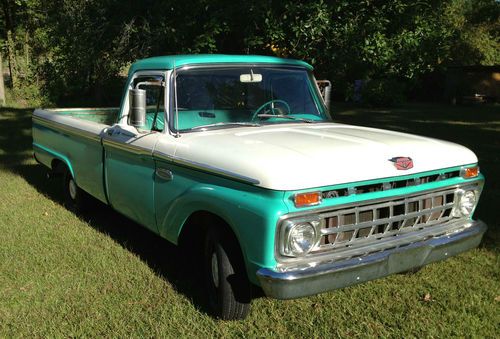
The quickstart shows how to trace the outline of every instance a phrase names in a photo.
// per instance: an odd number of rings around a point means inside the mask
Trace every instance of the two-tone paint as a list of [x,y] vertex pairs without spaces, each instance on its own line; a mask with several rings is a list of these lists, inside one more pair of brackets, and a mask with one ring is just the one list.
[[[170,80],[173,66],[184,67],[233,63],[268,64],[301,67],[311,70],[311,66],[301,62],[269,57],[249,56],[178,56],[165,58],[154,58],[136,63],[131,67],[119,114],[114,125],[81,119],[88,109],[68,111],[36,110],[33,115],[33,145],[36,158],[44,165],[52,167],[56,161],[65,163],[79,187],[120,212],[172,242],[177,243],[187,219],[198,211],[209,211],[224,220],[234,232],[242,250],[249,279],[256,284],[260,284],[255,272],[262,269],[274,270],[278,264],[275,251],[277,226],[285,216],[314,214],[319,210],[367,200],[388,198],[462,183],[467,180],[459,177],[420,185],[324,200],[320,206],[297,208],[292,201],[295,194],[310,191],[322,191],[388,181],[403,177],[408,179],[476,165],[478,159],[470,150],[452,143],[406,134],[325,122],[313,124],[284,123],[274,126],[246,127],[185,133],[180,137],[167,128],[163,131],[142,133],[127,125],[128,107],[128,92],[135,77],[142,74],[160,75]],[[414,167],[404,172],[398,171],[390,160],[396,156],[412,156]],[[172,110],[170,86],[165,91],[165,108]],[[172,112],[166,111],[164,117],[165,126],[169,126],[168,120]]]

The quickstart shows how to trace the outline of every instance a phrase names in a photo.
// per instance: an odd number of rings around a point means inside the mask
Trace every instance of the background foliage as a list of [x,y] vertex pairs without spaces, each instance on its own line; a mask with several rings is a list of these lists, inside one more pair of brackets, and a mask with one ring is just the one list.
[[0,37],[3,41],[4,55],[10,69],[13,95],[41,103],[68,104],[90,103],[97,104],[116,104],[119,99],[121,83],[118,79],[121,71],[135,59],[157,55],[191,53],[242,53],[265,54],[303,59],[315,65],[317,77],[333,79],[336,96],[344,97],[354,79],[376,79],[375,89],[390,87],[397,82],[405,84],[405,95],[416,91],[429,74],[441,72],[449,65],[500,65],[500,2],[493,0],[424,0],[416,2],[397,0],[388,2],[371,0],[349,1],[317,1],[265,0],[258,1],[228,0],[159,1],[107,0],[3,0],[0,15]]

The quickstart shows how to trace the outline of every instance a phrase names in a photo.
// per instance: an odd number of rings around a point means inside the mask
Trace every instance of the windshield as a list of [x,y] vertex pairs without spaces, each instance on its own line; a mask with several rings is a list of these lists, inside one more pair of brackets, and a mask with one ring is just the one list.
[[175,115],[175,105],[171,111],[173,115],[170,120],[172,130],[187,131],[244,126],[256,126],[289,122],[306,123],[317,122],[326,120],[325,109],[321,98],[318,93],[312,75],[304,69],[295,68],[255,66],[256,67],[227,67],[197,68],[177,71],[176,96],[174,91],[172,103],[177,96],[178,119]]

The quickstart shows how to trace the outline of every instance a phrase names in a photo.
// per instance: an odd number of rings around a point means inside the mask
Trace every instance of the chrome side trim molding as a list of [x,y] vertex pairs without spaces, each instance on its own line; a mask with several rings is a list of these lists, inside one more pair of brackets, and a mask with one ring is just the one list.
[[100,135],[81,129],[80,129],[51,120],[47,119],[37,116],[33,115],[32,119],[33,123],[39,125],[52,129],[56,130],[62,133],[65,133],[84,138],[94,141],[100,142]]
[[201,171],[220,176],[238,181],[249,184],[256,185],[260,184],[260,181],[256,179],[248,177],[232,172],[222,169],[208,165],[185,159],[179,157],[173,156],[168,155],[161,152],[155,151],[152,155],[160,160],[169,162],[196,170]]
[[76,112],[80,113],[82,111],[92,112],[107,111],[117,111],[121,108],[119,107],[82,107],[78,108],[48,108],[50,109],[45,108],[42,110],[49,112]]
[[120,151],[129,152],[135,155],[143,156],[147,156],[151,157],[152,155],[152,150],[146,148],[140,147],[122,142],[118,142],[110,139],[104,138],[102,140],[103,145]]

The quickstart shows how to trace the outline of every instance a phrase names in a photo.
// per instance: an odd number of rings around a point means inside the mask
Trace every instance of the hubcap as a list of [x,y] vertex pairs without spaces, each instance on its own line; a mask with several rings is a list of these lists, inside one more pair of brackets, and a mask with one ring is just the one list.
[[73,179],[71,178],[69,181],[69,193],[72,200],[74,200],[76,199],[77,189],[76,185]]
[[211,265],[212,279],[215,287],[218,288],[219,284],[218,265],[218,261],[216,253],[214,252],[212,255],[211,261]]

